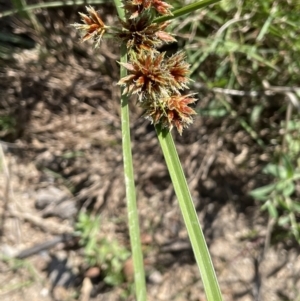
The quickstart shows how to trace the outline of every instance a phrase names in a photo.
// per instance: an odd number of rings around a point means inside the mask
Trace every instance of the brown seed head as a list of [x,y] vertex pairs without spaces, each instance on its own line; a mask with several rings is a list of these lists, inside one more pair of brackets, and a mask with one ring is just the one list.
[[159,105],[155,105],[148,103],[146,103],[142,106],[146,108],[145,116],[149,118],[155,124],[160,124],[164,127],[166,127],[170,130],[175,126],[181,136],[183,129],[193,122],[192,114],[193,115],[197,114],[192,108],[187,105],[193,103],[197,100],[192,97],[191,98],[192,94],[186,95],[179,95],[175,94],[162,100]]
[[83,42],[92,38],[96,41],[95,47],[97,47],[100,43],[102,37],[108,27],[104,24],[100,17],[98,13],[93,7],[89,6],[90,7],[86,7],[86,9],[89,15],[83,14],[84,13],[79,13],[82,18],[83,23],[85,24],[80,24],[78,23],[72,24],[75,28],[83,32],[82,41]]
[[141,13],[152,8],[156,10],[159,14],[164,15],[172,15],[171,11],[169,10],[173,7],[171,5],[163,1],[159,0],[125,0],[124,3],[124,7],[126,11],[130,14],[131,19],[139,17]]
[[188,76],[189,72],[189,68],[190,66],[185,60],[185,55],[183,52],[179,52],[168,58],[168,59],[166,63],[167,68],[169,71],[174,81],[173,85],[179,90],[183,89],[188,88],[187,84],[190,80]]
[[142,101],[146,98],[151,98],[155,102],[158,97],[164,96],[166,97],[169,93],[171,81],[170,82],[171,77],[164,63],[164,57],[165,53],[145,52],[140,52],[136,56],[132,56],[130,63],[123,63],[122,65],[129,71],[129,75],[121,79],[118,83],[120,85],[124,85],[126,86],[123,93],[134,94],[139,94],[139,100]]
[[126,43],[128,49],[132,49],[135,51],[148,50],[156,51],[155,48],[159,47],[164,43],[175,42],[176,40],[172,35],[164,31],[166,27],[171,23],[169,22],[165,22],[160,24],[152,23],[151,18],[147,15],[145,15],[140,18],[136,19],[129,19],[125,21],[121,20],[120,21],[123,27],[117,35],[122,41]]

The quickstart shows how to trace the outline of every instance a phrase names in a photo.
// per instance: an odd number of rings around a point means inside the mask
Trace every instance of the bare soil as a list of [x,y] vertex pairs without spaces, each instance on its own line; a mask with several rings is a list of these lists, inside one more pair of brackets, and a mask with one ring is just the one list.
[[[93,50],[89,43],[79,44],[77,33],[67,25],[78,20],[77,11],[82,9],[76,7],[44,10],[36,13],[44,27],[42,32],[32,31],[27,21],[14,17],[0,20],[6,32],[26,37],[34,42],[34,47],[26,49],[21,44],[9,44],[11,55],[1,60],[0,87],[1,95],[0,112],[2,116],[14,116],[14,128],[1,131],[0,152],[1,171],[0,175],[1,225],[0,297],[2,301],[73,300],[134,300],[129,282],[119,287],[109,287],[91,277],[83,262],[83,253],[76,242],[65,240],[19,261],[14,256],[37,245],[42,245],[62,235],[72,234],[79,211],[85,211],[101,216],[101,235],[118,240],[122,245],[129,247],[121,144],[119,90],[116,84],[118,80],[118,45],[113,41],[105,39],[99,50]],[[173,130],[177,148],[209,247],[225,301],[280,300],[300,300],[300,265],[299,248],[290,241],[272,245],[268,239],[271,226],[266,215],[260,211],[260,206],[248,196],[250,190],[264,183],[260,171],[269,158],[231,116],[220,119],[196,116],[194,123],[181,137]],[[142,117],[142,112],[133,100],[131,104],[131,117],[132,147],[136,177],[137,194],[146,270],[149,300],[205,300],[203,288],[171,182],[153,126]],[[214,95],[195,90],[199,99],[196,108],[205,108]],[[102,10],[108,23],[117,22],[109,5]],[[130,280],[132,266],[128,261],[123,270]]]

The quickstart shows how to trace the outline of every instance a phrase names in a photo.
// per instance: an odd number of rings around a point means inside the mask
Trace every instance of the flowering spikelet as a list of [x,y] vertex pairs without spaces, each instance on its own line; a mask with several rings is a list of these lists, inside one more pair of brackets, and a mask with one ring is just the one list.
[[182,52],[178,52],[169,58],[166,63],[167,68],[169,71],[173,79],[173,83],[176,87],[178,90],[188,88],[187,83],[191,80],[187,77],[189,73],[189,69],[190,65],[185,61],[185,54]]
[[125,85],[124,93],[133,94],[138,94],[140,101],[149,96],[156,102],[157,98],[175,93],[179,94],[182,89],[186,87],[186,84],[189,80],[187,76],[189,65],[183,60],[184,56],[182,52],[174,55],[169,58],[165,59],[165,53],[146,52],[142,52],[132,56],[130,62],[122,65],[128,70],[130,74],[119,81],[118,85]]
[[183,129],[193,122],[192,114],[193,116],[197,113],[187,105],[193,103],[197,100],[192,97],[191,98],[192,94],[186,95],[179,95],[175,94],[162,100],[159,105],[147,104],[143,104],[146,109],[145,115],[155,124],[160,124],[164,127],[171,129],[175,126],[181,136]]
[[128,70],[130,74],[119,81],[118,84],[126,86],[123,92],[125,94],[138,94],[140,102],[146,98],[146,97],[150,97],[154,102],[158,96],[167,96],[169,92],[170,84],[170,74],[166,68],[165,64],[163,62],[165,53],[158,54],[151,52],[142,52],[132,57],[130,63],[123,63],[122,65]]
[[95,46],[96,48],[100,43],[102,37],[108,27],[104,24],[100,17],[98,13],[93,7],[89,6],[90,7],[86,7],[86,9],[89,15],[83,14],[84,13],[79,13],[82,18],[83,24],[76,23],[71,25],[75,27],[75,28],[82,31],[83,33],[82,40],[83,42],[92,38],[96,41]]
[[124,87],[123,94],[135,94],[138,96],[139,104],[145,111],[144,115],[148,118],[155,124],[160,124],[164,127],[170,130],[175,126],[181,136],[184,128],[193,122],[193,116],[196,112],[189,105],[196,101],[192,94],[182,95],[182,90],[186,88],[189,81],[189,65],[185,60],[185,53],[179,52],[170,57],[166,57],[166,53],[161,53],[156,49],[164,43],[175,42],[175,38],[170,34],[164,31],[170,22],[158,23],[153,23],[154,18],[158,14],[166,15],[171,13],[172,6],[161,0],[124,0],[123,4],[126,14],[125,20],[120,19],[121,28],[105,26],[98,13],[92,6],[86,7],[88,15],[80,13],[82,18],[83,24],[73,24],[73,26],[83,32],[82,41],[88,40],[92,38],[96,41],[96,47],[98,46],[104,33],[109,30],[112,35],[126,44],[128,52],[129,62],[120,64],[128,70],[128,75],[120,79],[118,84]]
[[156,51],[155,48],[159,47],[164,43],[175,42],[176,40],[173,36],[164,31],[166,27],[171,23],[169,22],[165,22],[160,24],[152,23],[151,18],[147,15],[145,15],[140,18],[136,19],[129,19],[125,21],[121,20],[120,21],[123,27],[122,31],[118,32],[118,37],[124,42],[126,43],[128,49],[131,49],[139,51],[142,50],[152,51]]
[[164,15],[172,15],[171,11],[169,10],[173,7],[171,5],[166,3],[166,2],[159,0],[125,0],[123,6],[125,10],[131,14],[130,19],[136,18],[142,14],[145,10],[148,10],[152,8],[156,10],[159,14]]

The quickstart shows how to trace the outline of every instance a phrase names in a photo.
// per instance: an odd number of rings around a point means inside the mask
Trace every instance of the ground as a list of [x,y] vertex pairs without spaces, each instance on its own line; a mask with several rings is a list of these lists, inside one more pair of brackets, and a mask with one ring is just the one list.
[[[104,41],[99,50],[93,50],[89,44],[79,44],[77,32],[64,25],[74,22],[78,8],[58,10],[49,10],[43,17],[46,31],[43,35],[32,35],[36,46],[30,49],[14,46],[14,52],[1,72],[1,113],[13,116],[15,121],[14,128],[1,132],[0,155],[1,164],[0,185],[1,210],[0,277],[0,295],[2,301],[73,300],[134,300],[130,293],[131,261],[127,260],[123,270],[128,282],[110,288],[101,281],[101,272],[85,265],[82,249],[73,237],[69,239],[63,235],[73,234],[79,212],[88,212],[101,218],[101,236],[117,240],[120,244],[129,249],[121,141],[118,77],[118,44],[112,40]],[[272,245],[269,238],[272,222],[248,193],[262,181],[259,172],[269,157],[253,143],[253,139],[228,116],[220,119],[196,116],[194,124],[180,136],[173,130],[177,148],[204,232],[225,301],[280,300],[300,300],[300,259],[297,249],[291,241]],[[131,100],[131,121],[132,147],[136,180],[137,194],[149,300],[205,300],[203,288],[175,195],[153,126],[141,116],[143,112]],[[26,259],[14,259],[16,255],[37,245],[42,245],[54,239],[61,241],[38,251],[25,255]],[[19,19],[13,17],[6,29],[15,32],[28,30],[26,21],[21,28]],[[212,96],[195,89],[198,96],[197,108],[205,108]],[[115,22],[111,14],[107,14],[107,22]],[[109,5],[104,12],[112,12]]]

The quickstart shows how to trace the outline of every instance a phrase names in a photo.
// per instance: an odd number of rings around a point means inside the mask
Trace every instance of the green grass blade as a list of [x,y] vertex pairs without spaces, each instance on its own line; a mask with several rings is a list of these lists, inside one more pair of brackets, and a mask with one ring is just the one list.
[[20,16],[22,16],[22,17],[30,19],[30,13],[26,11],[25,12],[26,5],[27,7],[26,1],[22,0],[12,0],[12,3],[15,8],[19,11],[20,11]]
[[[121,113],[122,135],[122,141],[124,165],[125,182],[128,216],[128,221],[130,238],[134,270],[134,276],[136,292],[136,297],[137,301],[145,301],[147,298],[145,276],[143,258],[142,250],[141,246],[139,224],[136,197],[134,178],[131,149],[130,130],[129,108],[128,103],[128,97],[122,93],[121,100]],[[127,49],[125,44],[121,44],[121,63],[127,63]],[[114,0],[118,13],[120,18],[124,18],[124,12],[120,5],[121,5],[120,1]],[[122,78],[127,75],[127,71],[125,67],[121,66],[120,76]]]
[[161,16],[157,18],[152,22],[157,23],[159,23],[164,22],[168,20],[174,19],[178,17],[192,12],[205,7],[209,5],[214,4],[221,1],[222,0],[202,0],[185,6],[179,9],[172,11],[172,15]]
[[125,11],[122,7],[122,3],[121,0],[114,0],[114,1],[118,14],[121,19],[124,19],[125,17]]
[[13,6],[16,8],[20,15],[21,16],[30,20],[32,25],[36,31],[40,32],[41,31],[41,27],[35,15],[29,10],[28,12],[26,9],[27,5],[26,0],[12,0]]
[[171,178],[184,220],[191,242],[197,264],[199,268],[206,295],[208,301],[221,301],[222,297],[213,266],[212,262],[205,240],[198,218],[187,184],[179,159],[171,134],[168,129],[163,129],[159,126],[155,126],[159,140]]
[[0,11],[0,18],[1,18],[12,15],[18,13],[27,11],[31,11],[35,9],[40,9],[58,7],[70,6],[81,5],[85,5],[102,4],[106,2],[105,0],[68,0],[66,1],[55,1],[43,3],[28,5],[14,9],[5,11],[2,14]]

